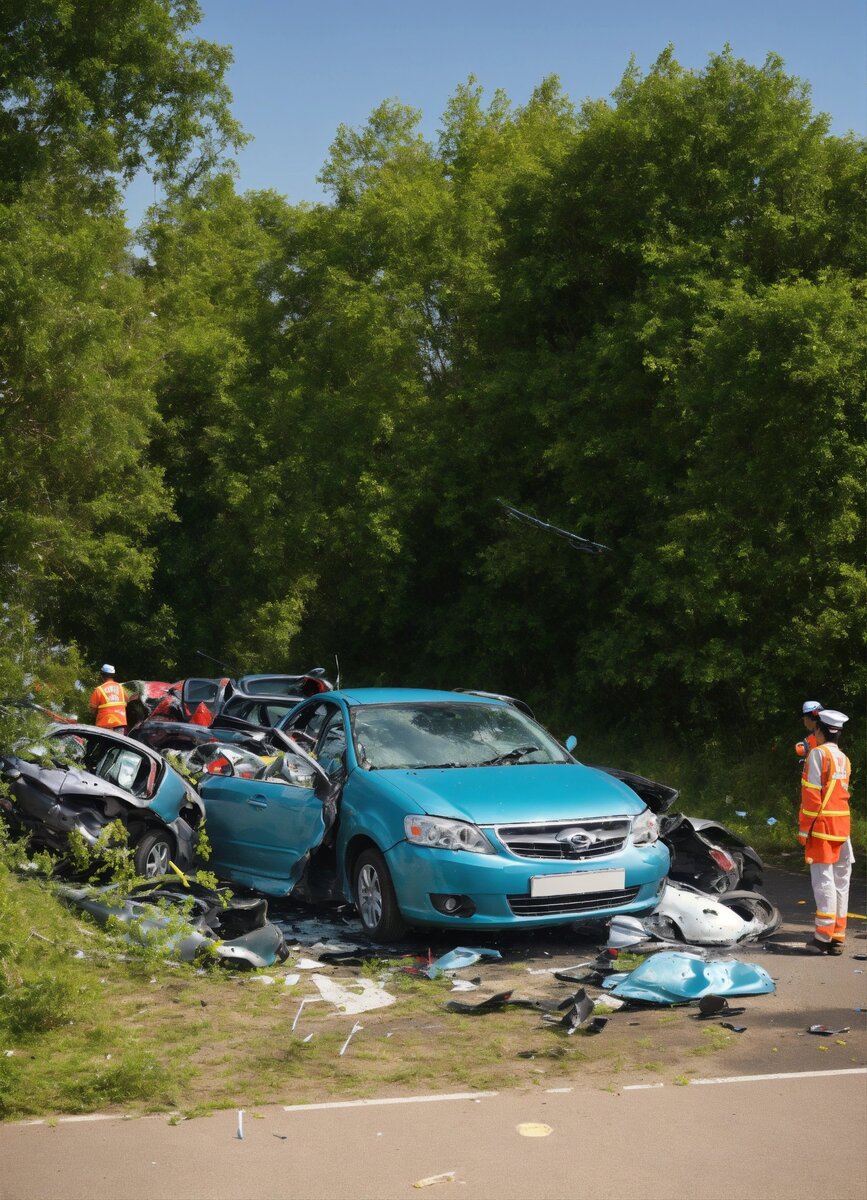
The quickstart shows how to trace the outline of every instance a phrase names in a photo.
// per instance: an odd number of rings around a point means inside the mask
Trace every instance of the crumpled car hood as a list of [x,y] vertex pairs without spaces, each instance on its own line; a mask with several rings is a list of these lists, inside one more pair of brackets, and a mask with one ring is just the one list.
[[383,770],[372,773],[382,785],[394,788],[426,814],[489,825],[532,821],[567,820],[639,813],[645,806],[633,791],[618,780],[597,770],[577,764],[525,764],[506,766],[411,770]]

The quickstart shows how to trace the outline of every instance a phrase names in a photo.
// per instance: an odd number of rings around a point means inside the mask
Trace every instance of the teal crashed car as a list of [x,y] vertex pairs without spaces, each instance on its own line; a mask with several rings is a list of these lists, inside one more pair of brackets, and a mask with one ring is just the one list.
[[272,896],[288,895],[298,885],[311,863],[333,868],[334,892],[355,904],[366,931],[376,940],[394,940],[409,923],[479,930],[550,926],[621,913],[644,913],[655,908],[669,865],[669,851],[658,839],[657,819],[631,787],[603,772],[582,765],[530,716],[508,700],[474,694],[410,689],[352,689],[318,695],[296,706],[278,726],[288,748],[256,779],[210,775],[200,786],[213,853],[210,866],[222,877]]

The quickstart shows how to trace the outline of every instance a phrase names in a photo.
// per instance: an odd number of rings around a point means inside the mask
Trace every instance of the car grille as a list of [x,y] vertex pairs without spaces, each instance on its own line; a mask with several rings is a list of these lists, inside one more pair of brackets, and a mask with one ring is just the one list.
[[513,913],[517,916],[538,916],[564,914],[579,914],[590,911],[618,908],[626,905],[635,899],[639,891],[639,886],[621,890],[584,894],[544,897],[532,897],[528,895],[508,895],[507,899]]
[[[501,826],[496,828],[497,836],[510,852],[520,857],[547,860],[557,859],[582,860],[598,857],[620,851],[625,844],[631,825],[630,818],[618,817],[614,818],[568,822],[564,821],[522,826]],[[568,830],[584,834],[592,840],[592,845],[577,850],[568,842],[559,842],[556,836]]]

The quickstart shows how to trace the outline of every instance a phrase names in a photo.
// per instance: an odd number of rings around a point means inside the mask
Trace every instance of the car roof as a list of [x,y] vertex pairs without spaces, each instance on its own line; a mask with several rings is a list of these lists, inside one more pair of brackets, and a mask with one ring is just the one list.
[[316,699],[342,699],[349,707],[371,705],[409,703],[424,703],[477,704],[510,707],[504,700],[482,698],[476,695],[440,690],[412,688],[386,688],[351,688],[322,694]]

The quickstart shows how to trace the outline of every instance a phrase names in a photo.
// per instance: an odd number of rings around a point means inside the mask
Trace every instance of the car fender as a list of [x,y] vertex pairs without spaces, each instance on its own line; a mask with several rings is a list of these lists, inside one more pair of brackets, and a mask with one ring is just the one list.
[[414,813],[421,814],[423,810],[400,791],[377,777],[376,773],[355,766],[348,773],[341,797],[336,847],[339,887],[345,897],[351,900],[351,886],[346,867],[347,851],[351,842],[358,837],[367,839],[386,855],[396,845],[405,840],[404,818]]

